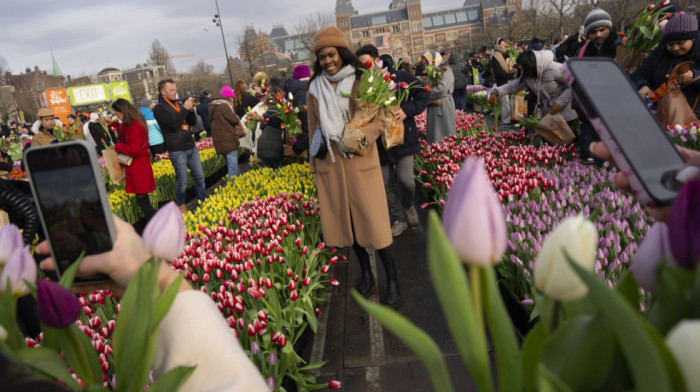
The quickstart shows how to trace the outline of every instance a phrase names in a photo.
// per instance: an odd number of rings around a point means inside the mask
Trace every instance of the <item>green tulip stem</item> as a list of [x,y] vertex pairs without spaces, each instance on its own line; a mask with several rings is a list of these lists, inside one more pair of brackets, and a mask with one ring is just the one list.
[[550,317],[550,326],[549,331],[552,332],[557,328],[559,321],[559,314],[561,306],[561,302],[557,300],[554,300],[550,308],[551,312]]
[[481,341],[486,342],[486,338],[481,294],[479,266],[477,265],[470,265],[468,269],[473,302],[474,302],[474,311],[477,323]]

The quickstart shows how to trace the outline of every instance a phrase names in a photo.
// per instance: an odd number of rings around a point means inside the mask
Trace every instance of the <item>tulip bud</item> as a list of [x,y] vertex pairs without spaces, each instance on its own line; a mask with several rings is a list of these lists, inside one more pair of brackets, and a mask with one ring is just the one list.
[[147,224],[144,230],[142,239],[144,248],[153,256],[158,259],[169,261],[174,259],[180,255],[184,246],[185,236],[184,224],[182,214],[174,202],[171,202],[160,208]]
[[664,222],[656,222],[648,231],[644,239],[635,253],[630,270],[642,288],[653,292],[654,284],[654,276],[656,268],[661,262],[665,260],[671,265],[675,264],[672,256],[669,242],[668,227]]
[[550,297],[560,301],[569,301],[581,298],[587,294],[588,289],[568,263],[566,259],[565,253],[584,269],[592,271],[595,265],[598,236],[594,225],[580,215],[575,217],[569,218],[556,227],[547,237],[537,258],[534,267],[534,279],[536,287]]
[[276,356],[274,352],[271,352],[269,356],[269,364],[272,366],[274,366],[276,362]]
[[302,284],[306,287],[308,287],[309,286],[311,281],[310,277],[306,277],[302,282]]
[[269,391],[274,391],[275,389],[275,382],[273,377],[269,377],[267,380],[268,388],[271,390]]
[[330,284],[333,286],[339,286],[340,284],[338,280],[336,279],[331,279]]
[[329,381],[328,386],[329,389],[337,389],[341,387],[341,382],[336,380],[331,380],[333,381]]
[[282,336],[281,332],[275,332],[271,337],[271,341],[273,342],[277,342],[280,338]]
[[282,348],[286,346],[286,342],[287,342],[286,336],[282,335],[280,335],[279,340],[278,338],[277,344],[279,348]]
[[668,216],[668,231],[671,250],[675,260],[681,267],[689,270],[693,270],[700,259],[700,215],[700,205],[697,200],[700,200],[700,179],[696,179],[685,184],[674,201]]
[[293,301],[296,301],[298,298],[298,294],[296,290],[295,290],[293,291],[292,291],[290,295],[290,299]]
[[259,346],[256,341],[251,344],[251,352],[254,356],[259,350]]
[[37,268],[28,246],[21,246],[16,248],[11,252],[7,262],[0,276],[0,292],[5,293],[8,282],[13,296],[17,298],[21,297],[29,293],[29,289],[25,283],[24,280],[34,283],[37,277]]
[[700,374],[697,370],[698,353],[700,352],[700,320],[680,320],[668,333],[665,339],[666,344],[679,367],[683,376],[688,391],[700,391]]
[[11,224],[0,228],[0,268],[1,270],[8,260],[12,251],[17,248],[21,248],[24,244],[21,234],[17,226]]
[[[61,329],[68,327],[80,316],[81,310],[80,304],[76,297],[70,292],[55,282],[43,279],[37,281],[37,314],[42,323],[52,328]],[[90,323],[98,327],[97,323],[90,319]]]
[[7,340],[8,334],[5,328],[1,325],[0,326],[0,342],[3,342]]
[[446,234],[460,258],[466,264],[473,264],[485,266],[497,263],[501,258],[506,249],[506,243],[507,233],[503,211],[487,175],[481,163],[473,158],[468,158],[453,181],[443,215],[443,225]]

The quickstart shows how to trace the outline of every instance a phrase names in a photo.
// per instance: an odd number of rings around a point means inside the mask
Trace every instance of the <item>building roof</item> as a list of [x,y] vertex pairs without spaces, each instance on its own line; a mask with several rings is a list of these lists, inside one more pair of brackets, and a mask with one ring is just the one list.
[[465,0],[465,1],[462,7],[479,6],[483,6],[485,9],[497,7],[502,7],[506,6],[506,0]]
[[408,12],[406,8],[402,8],[398,9],[394,9],[367,14],[357,15],[351,17],[351,28],[354,29],[388,24],[389,23],[394,23],[408,20]]
[[271,37],[274,38],[288,36],[289,34],[283,25],[275,25],[272,30],[270,34]]
[[460,8],[428,13],[423,13],[423,27],[425,31],[429,31],[462,25],[480,23],[481,21],[481,14],[479,5]]
[[337,14],[348,13],[352,15],[356,15],[358,13],[354,8],[351,0],[336,0],[336,6],[335,13]]
[[104,69],[99,72],[98,71],[98,75],[107,74],[107,73],[116,72],[121,72],[119,69],[111,67],[109,67]]

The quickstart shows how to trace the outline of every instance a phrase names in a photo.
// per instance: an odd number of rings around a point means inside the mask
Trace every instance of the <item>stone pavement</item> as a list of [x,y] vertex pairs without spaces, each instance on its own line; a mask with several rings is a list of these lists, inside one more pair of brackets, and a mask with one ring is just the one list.
[[[311,361],[328,360],[327,364],[317,371],[317,382],[322,383],[334,379],[341,381],[343,389],[349,391],[432,391],[433,387],[427,370],[410,349],[361,309],[351,295],[351,289],[360,279],[360,267],[352,251],[347,263],[335,265],[333,276],[341,282],[340,286],[331,288],[322,312],[325,317],[321,321],[325,326],[320,328],[314,339]],[[402,302],[399,311],[433,338],[441,349],[451,375],[455,391],[476,391],[447,328],[439,303],[429,276],[426,253],[426,213],[417,206],[422,225],[408,229],[398,237],[394,238],[393,252],[397,265],[402,291]],[[372,257],[373,265],[378,284],[369,299],[374,302],[385,299],[386,279],[381,261]]]

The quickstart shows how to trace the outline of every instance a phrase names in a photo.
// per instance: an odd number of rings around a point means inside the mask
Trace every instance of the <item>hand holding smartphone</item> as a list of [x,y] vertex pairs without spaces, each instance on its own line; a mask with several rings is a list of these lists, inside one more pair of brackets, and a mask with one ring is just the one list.
[[[83,254],[90,255],[110,251],[116,238],[116,233],[101,171],[94,148],[85,141],[73,141],[29,148],[24,155],[24,162],[30,179],[30,183],[39,214],[41,223],[49,243],[49,248],[55,264],[58,277]],[[86,278],[76,278],[75,284],[109,281],[109,277],[105,275],[97,275]]]
[[675,146],[639,96],[628,75],[612,60],[605,58],[577,58],[568,60],[562,69],[564,77],[594,128],[609,151],[619,168],[628,178],[633,194],[646,206],[665,206],[671,204],[682,184],[675,179],[677,170],[684,166],[685,162]]

